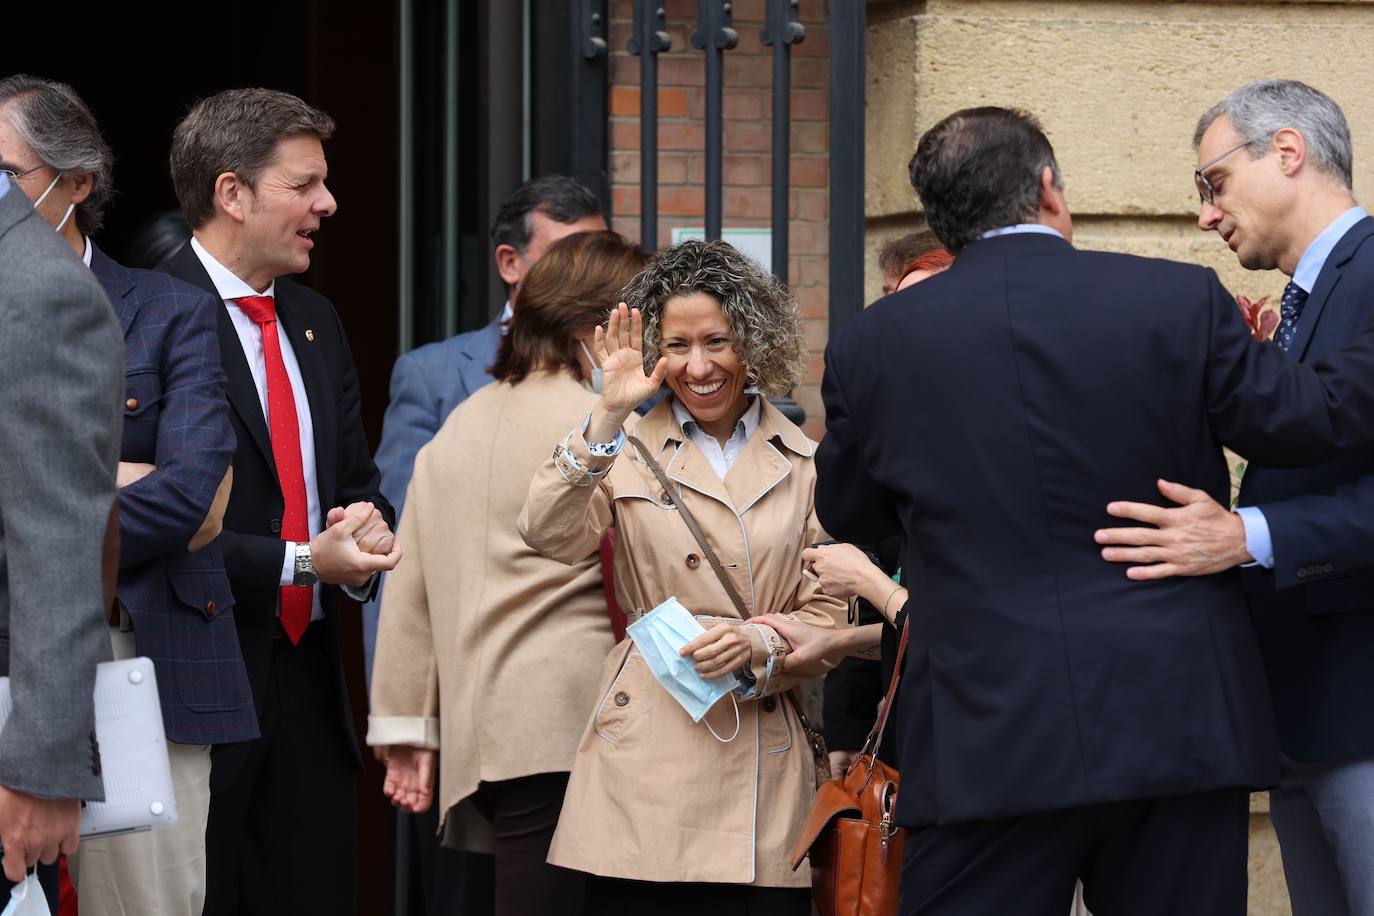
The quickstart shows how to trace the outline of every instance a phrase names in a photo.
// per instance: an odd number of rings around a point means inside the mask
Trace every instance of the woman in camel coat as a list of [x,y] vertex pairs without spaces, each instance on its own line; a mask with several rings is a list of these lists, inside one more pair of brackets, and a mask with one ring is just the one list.
[[582,727],[597,699],[599,662],[614,643],[595,551],[567,566],[526,547],[515,526],[531,478],[572,415],[585,415],[598,401],[586,385],[592,369],[585,347],[616,294],[644,261],[642,253],[611,232],[574,234],[551,248],[528,274],[492,374],[497,379],[458,406],[417,459],[397,537],[407,558],[389,577],[383,595],[367,741],[383,749],[388,763],[386,790],[394,802],[413,811],[424,810],[430,802],[434,750],[442,749],[439,800],[445,820],[455,805],[467,798],[493,823],[497,910],[499,914],[578,914],[583,896],[582,876],[545,863]]
[[614,565],[617,602],[635,620],[673,595],[709,629],[685,648],[704,677],[717,678],[745,670],[751,685],[717,701],[699,725],[657,681],[632,639],[623,641],[607,656],[582,738],[549,861],[589,874],[588,914],[809,914],[808,867],[792,872],[787,856],[815,792],[812,750],[784,690],[797,682],[781,675],[786,644],[771,627],[745,624],[682,518],[635,447],[623,445],[622,428],[632,407],[666,381],[673,393],[630,429],[662,466],[682,501],[696,518],[751,615],[783,611],[827,627],[844,620],[845,604],[823,595],[802,572],[802,549],[824,537],[813,510],[814,445],[759,393],[783,393],[799,380],[803,349],[795,303],[778,283],[725,243],[690,242],[659,252],[626,292],[634,314],[622,303],[594,347],[604,374],[604,394],[588,418],[548,444],[559,446],[534,477],[518,528],[531,546],[568,564],[583,563],[595,555],[602,530],[613,523],[617,530]]

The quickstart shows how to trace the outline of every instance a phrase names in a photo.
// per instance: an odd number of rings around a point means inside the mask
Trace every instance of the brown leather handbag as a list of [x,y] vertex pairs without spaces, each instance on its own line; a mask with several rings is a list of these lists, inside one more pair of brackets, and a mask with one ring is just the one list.
[[861,750],[843,777],[829,780],[819,789],[792,853],[792,868],[797,869],[805,857],[810,857],[815,908],[821,916],[894,916],[898,910],[898,896],[905,831],[892,823],[899,785],[899,773],[876,757],[899,681],[908,637],[908,627],[904,624],[893,677],[880,713]]

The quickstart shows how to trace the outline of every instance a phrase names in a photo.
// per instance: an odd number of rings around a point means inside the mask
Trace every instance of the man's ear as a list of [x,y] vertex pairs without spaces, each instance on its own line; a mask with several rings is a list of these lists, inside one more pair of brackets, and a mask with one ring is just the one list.
[[514,286],[521,279],[520,264],[521,255],[517,247],[507,244],[499,244],[494,250],[494,257],[498,272],[504,283],[508,286]]
[[73,185],[72,203],[79,204],[88,197],[93,189],[93,177],[89,173],[79,172],[67,173]]
[[250,203],[247,196],[251,193],[234,172],[223,172],[215,179],[213,196],[216,208],[224,212],[237,222],[243,222],[245,212]]
[[1055,183],[1054,173],[1052,167],[1046,166],[1042,171],[1040,185],[1040,207],[1043,212],[1056,217],[1060,215],[1065,208],[1065,203],[1062,193]]
[[1306,162],[1306,140],[1297,130],[1290,128],[1283,128],[1274,135],[1273,142],[1278,154],[1278,162],[1282,173],[1287,177],[1291,177],[1297,173]]

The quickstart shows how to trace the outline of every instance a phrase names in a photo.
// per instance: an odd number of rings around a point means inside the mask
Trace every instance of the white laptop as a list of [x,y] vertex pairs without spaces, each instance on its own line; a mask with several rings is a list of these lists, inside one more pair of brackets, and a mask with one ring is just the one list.
[[[100,751],[105,801],[83,803],[80,834],[83,838],[133,832],[168,826],[176,822],[177,815],[153,662],[144,656],[131,659],[101,663],[97,667],[94,697],[96,735]],[[11,709],[9,678],[0,676],[0,731],[4,726]]]

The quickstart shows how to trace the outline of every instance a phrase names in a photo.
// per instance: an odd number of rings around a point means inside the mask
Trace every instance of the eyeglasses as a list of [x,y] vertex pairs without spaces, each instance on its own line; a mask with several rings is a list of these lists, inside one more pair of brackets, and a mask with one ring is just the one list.
[[1236,151],[1252,145],[1259,141],[1245,141],[1198,167],[1194,171],[1195,183],[1199,196],[1200,204],[1214,205],[1216,190],[1204,174],[1205,170],[1210,168]]
[[2,175],[12,182],[31,174],[44,168],[44,163],[22,172],[17,172],[11,169],[0,169],[0,175]]

